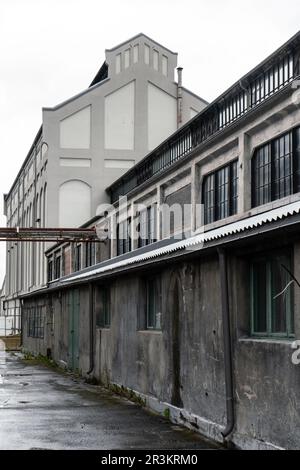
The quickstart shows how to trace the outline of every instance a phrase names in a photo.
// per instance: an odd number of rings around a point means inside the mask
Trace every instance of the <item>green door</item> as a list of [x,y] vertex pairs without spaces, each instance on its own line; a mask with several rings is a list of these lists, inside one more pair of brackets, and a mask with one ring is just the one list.
[[68,306],[69,316],[69,355],[68,353],[69,361],[69,368],[75,371],[79,369],[79,323],[80,301],[79,289],[74,289],[69,292]]

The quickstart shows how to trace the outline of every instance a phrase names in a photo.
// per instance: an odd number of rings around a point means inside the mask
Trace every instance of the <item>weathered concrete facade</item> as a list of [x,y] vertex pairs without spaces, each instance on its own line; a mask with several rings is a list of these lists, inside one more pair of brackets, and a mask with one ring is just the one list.
[[[50,354],[56,361],[104,383],[126,387],[141,395],[148,406],[218,441],[222,441],[225,426],[229,429],[226,439],[243,448],[300,448],[299,419],[300,399],[299,366],[292,359],[294,341],[300,337],[300,290],[297,283],[300,278],[300,187],[297,174],[300,163],[300,115],[297,85],[300,74],[300,38],[299,34],[235,85],[199,115],[109,187],[112,206],[96,223],[110,228],[110,237],[98,247],[97,265],[89,266],[83,262],[74,272],[50,276],[47,289],[23,296],[23,349],[43,354]],[[166,216],[161,207],[165,204],[189,205],[188,217],[181,229],[186,234],[178,241],[172,238],[177,231],[174,223],[169,233],[164,230]],[[30,309],[35,309],[41,303],[46,305],[47,332],[42,339],[28,335]],[[137,203],[145,203],[152,231],[145,246],[135,236],[136,226],[143,222]],[[46,252],[51,264],[63,253],[64,245],[58,245]],[[132,223],[128,223],[128,214],[123,214],[118,195],[126,195]],[[126,244],[120,242],[120,226],[127,229]]]
[[[95,377],[106,385],[115,384],[126,387],[137,392],[148,399],[148,405],[163,412],[169,408],[174,415],[174,419],[218,441],[222,441],[221,431],[226,423],[226,407],[222,321],[220,291],[220,272],[217,254],[212,254],[193,261],[177,263],[168,268],[158,268],[157,274],[162,280],[162,330],[158,332],[146,331],[138,326],[144,311],[143,279],[149,272],[123,276],[110,280],[111,298],[111,325],[109,329],[97,327],[93,316],[94,342],[92,363],[90,336],[90,308],[95,308],[95,303],[91,299],[88,286],[78,286],[80,307],[78,342],[78,368],[82,374]],[[247,313],[249,302],[249,254],[234,256],[234,250],[230,257],[230,302],[234,367],[236,423],[232,441],[244,448],[298,448],[300,440],[299,427],[300,378],[297,367],[291,363],[292,350],[290,341],[254,340],[249,337],[249,317]],[[57,293],[49,294],[45,336],[43,340],[28,338],[26,316],[24,320],[24,349],[45,355],[51,348],[51,355],[57,362],[70,364],[70,315],[66,306],[68,290]],[[295,316],[299,327],[299,295],[296,291]],[[300,259],[299,242],[295,246],[295,265]],[[25,303],[26,308],[36,305],[36,300],[27,299]],[[94,283],[95,290],[102,284]],[[183,411],[176,414],[176,407]],[[177,353],[174,358],[174,343]]]

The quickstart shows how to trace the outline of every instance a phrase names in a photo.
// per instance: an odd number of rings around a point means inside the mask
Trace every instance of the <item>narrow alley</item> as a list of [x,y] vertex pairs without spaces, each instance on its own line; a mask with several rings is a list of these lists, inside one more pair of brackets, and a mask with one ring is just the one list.
[[196,434],[180,427],[173,425],[163,418],[149,413],[140,407],[97,386],[87,385],[83,380],[39,364],[35,361],[24,361],[20,354],[2,352],[0,368],[0,449],[12,450],[45,449],[60,450],[83,449],[96,450],[127,449],[213,449],[214,445],[202,439]]

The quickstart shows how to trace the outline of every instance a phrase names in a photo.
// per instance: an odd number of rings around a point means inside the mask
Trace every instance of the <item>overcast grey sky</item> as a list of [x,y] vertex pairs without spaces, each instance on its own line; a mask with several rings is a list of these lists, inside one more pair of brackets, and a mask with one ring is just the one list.
[[[52,106],[86,88],[93,78],[104,59],[104,48],[110,48],[140,32],[144,33],[179,54],[179,64],[184,68],[183,77],[185,86],[209,101],[213,99],[298,31],[300,15],[300,0],[254,0],[248,1],[236,0],[22,0],[0,0],[0,140],[1,158],[0,187],[0,226],[5,226],[6,221],[3,215],[2,194],[8,191],[29,149],[41,123],[41,107]],[[4,244],[0,248],[0,283],[4,272]]]

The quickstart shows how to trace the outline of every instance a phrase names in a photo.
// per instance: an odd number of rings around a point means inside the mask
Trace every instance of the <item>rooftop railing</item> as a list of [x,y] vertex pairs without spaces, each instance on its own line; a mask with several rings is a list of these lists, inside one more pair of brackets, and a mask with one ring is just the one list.
[[[184,157],[207,139],[239,119],[263,102],[281,90],[299,75],[298,54],[296,58],[295,39],[289,46],[280,50],[269,59],[226,92],[218,99],[206,108],[194,119],[173,135],[110,187],[111,201],[113,203],[143,183]],[[300,41],[300,34],[297,38],[297,48]]]

